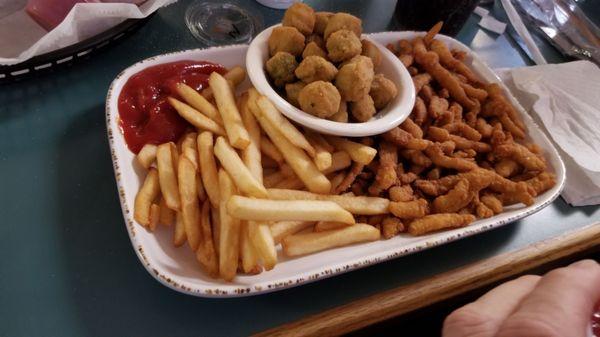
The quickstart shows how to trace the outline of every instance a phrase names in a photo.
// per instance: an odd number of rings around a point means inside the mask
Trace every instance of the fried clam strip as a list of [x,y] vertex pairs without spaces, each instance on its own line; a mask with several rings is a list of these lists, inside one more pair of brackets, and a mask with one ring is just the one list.
[[454,122],[446,124],[442,127],[450,133],[457,133],[462,136],[472,141],[480,141],[482,137],[480,132],[474,128],[463,122]]
[[497,117],[504,128],[512,133],[514,137],[521,138],[525,138],[525,126],[514,107],[507,100],[503,95],[500,87],[497,83],[493,83],[486,86],[486,90],[488,93],[489,97],[483,107],[482,112],[486,117]]
[[425,150],[425,154],[431,159],[434,164],[441,167],[454,169],[458,171],[468,171],[476,169],[478,167],[476,163],[472,161],[460,158],[456,158],[450,157],[444,154],[438,142],[431,145]]
[[473,196],[472,203],[475,213],[476,214],[478,218],[488,218],[494,215],[494,211],[487,206],[486,204],[481,201],[478,194],[477,194]]
[[490,185],[490,189],[495,192],[500,192],[499,198],[505,206],[517,203],[522,203],[528,206],[532,205],[534,202],[533,197],[535,194],[535,190],[525,182],[515,182],[502,177],[494,172],[495,179]]
[[337,185],[333,191],[333,194],[339,194],[346,191],[352,184],[355,180],[358,175],[363,171],[365,165],[354,161],[349,171],[341,182]]
[[398,127],[397,127],[383,134],[383,138],[387,141],[396,145],[409,149],[419,150],[423,150],[427,148],[431,143],[430,141],[422,139],[415,138],[412,134]]
[[432,119],[436,119],[443,115],[448,109],[449,107],[449,101],[444,98],[442,98],[436,95],[433,95],[430,100],[429,103],[428,111],[429,115]]
[[475,106],[475,102],[469,98],[460,84],[459,80],[440,64],[438,55],[433,52],[428,52],[425,47],[421,38],[415,38],[413,41],[413,46],[415,53],[415,61],[427,71],[442,87],[447,89],[451,97],[453,98],[467,109],[471,109]]
[[396,165],[397,167],[398,161],[397,150],[396,146],[388,142],[384,141],[385,142],[381,142],[378,153],[379,159],[379,166],[375,178],[375,184],[383,190],[389,189],[397,180]]
[[431,41],[429,46],[431,51],[435,52],[439,57],[440,63],[447,68],[456,72],[462,75],[468,79],[468,80],[477,83],[481,81],[471,70],[468,66],[459,60],[454,57],[444,42],[435,39]]
[[477,168],[471,171],[455,175],[451,175],[435,180],[422,180],[420,179],[415,181],[415,187],[422,191],[425,194],[436,197],[447,193],[461,180],[467,180],[469,183],[469,190],[474,193],[486,188],[492,184],[496,178],[497,174],[492,171],[480,168]]
[[470,189],[469,179],[462,179],[446,194],[438,197],[434,200],[432,204],[433,208],[433,212],[438,213],[452,213],[457,212],[461,209],[467,206],[471,201],[476,193],[473,193]]
[[390,202],[389,207],[389,211],[398,218],[405,219],[419,218],[424,216],[429,213],[429,206],[427,200],[423,199],[416,200],[403,202],[402,201],[394,202]]
[[495,196],[493,194],[485,193],[480,197],[480,201],[484,204],[496,214],[500,214],[503,210],[503,206],[501,201]]
[[421,151],[417,150],[412,150],[408,149],[406,150],[401,150],[400,152],[403,158],[410,160],[413,164],[427,168],[428,167],[432,165],[432,161]]
[[468,225],[475,220],[475,216],[471,214],[444,213],[438,214],[428,215],[415,220],[408,224],[408,232],[413,235],[417,236],[444,229],[457,228],[463,227]]
[[469,84],[464,82],[460,82],[460,84],[463,89],[467,95],[468,96],[474,98],[480,102],[483,103],[488,96],[488,92],[483,89],[477,88]]
[[413,137],[418,138],[423,138],[424,133],[420,126],[414,122],[411,118],[407,118],[400,126],[402,129],[410,133]]
[[420,92],[424,86],[430,83],[432,79],[431,75],[427,73],[424,73],[413,76],[413,83],[415,87],[415,92]]
[[533,178],[529,179],[525,181],[528,185],[532,187],[536,194],[536,196],[548,190],[554,186],[556,182],[556,175],[548,172],[542,172],[542,173]]
[[506,178],[511,176],[518,172],[520,168],[519,164],[514,160],[508,158],[504,158],[497,162],[494,166],[494,170],[501,176]]
[[514,160],[528,170],[535,171],[542,171],[546,169],[546,163],[537,155],[533,153],[526,147],[520,144],[514,142],[501,144],[495,147],[495,154],[502,158],[510,158]]
[[414,200],[415,196],[414,197],[414,192],[411,186],[407,184],[408,185],[395,186],[391,187],[388,191],[390,200],[397,202],[398,201],[403,201],[405,202]]
[[415,104],[412,111],[411,116],[416,124],[419,125],[423,125],[427,117],[428,112],[425,103],[422,98],[417,96],[415,102]]
[[492,148],[489,144],[477,141],[474,141],[461,136],[455,135],[450,133],[447,129],[433,126],[428,128],[428,134],[431,139],[438,142],[453,141],[457,149],[461,150],[472,149],[478,152],[486,153],[491,151]]

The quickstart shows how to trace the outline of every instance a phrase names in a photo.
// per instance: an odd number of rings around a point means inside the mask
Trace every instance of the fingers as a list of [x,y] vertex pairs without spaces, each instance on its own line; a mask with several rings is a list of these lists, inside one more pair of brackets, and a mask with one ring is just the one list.
[[593,260],[585,260],[573,264],[567,267],[554,270],[545,275],[539,282],[534,290],[522,301],[517,310],[506,319],[498,332],[497,337],[546,336],[562,336],[585,337],[595,304],[600,298],[600,265]]
[[532,275],[527,275],[517,279],[507,282],[493,289],[481,297],[476,301],[458,309],[449,315],[444,322],[443,331],[443,337],[491,337],[495,336],[503,322],[518,306],[522,299],[526,297],[537,285],[541,277]]

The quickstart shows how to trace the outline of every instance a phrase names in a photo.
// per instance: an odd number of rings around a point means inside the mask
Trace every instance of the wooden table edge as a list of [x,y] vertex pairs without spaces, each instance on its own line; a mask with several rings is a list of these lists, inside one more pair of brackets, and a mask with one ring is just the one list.
[[389,290],[289,323],[256,334],[253,336],[332,336],[344,334],[433,304],[488,285],[562,258],[600,246],[600,223],[594,223],[579,229],[570,231],[562,235],[532,244],[518,250],[491,257],[414,283]]

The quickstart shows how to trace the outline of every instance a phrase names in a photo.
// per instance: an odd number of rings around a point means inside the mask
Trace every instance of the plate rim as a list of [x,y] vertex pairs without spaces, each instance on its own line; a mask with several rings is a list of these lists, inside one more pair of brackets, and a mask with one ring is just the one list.
[[[468,51],[471,58],[479,63],[495,77],[518,110],[546,141],[559,167],[553,167],[557,175],[557,183],[552,189],[537,197],[544,197],[543,201],[524,208],[521,212],[510,216],[502,213],[491,218],[497,220],[476,228],[465,227],[459,233],[454,230],[437,233],[435,237],[421,240],[392,250],[382,250],[341,262],[320,267],[310,271],[248,285],[230,284],[215,284],[210,287],[176,281],[161,272],[160,267],[154,266],[145,254],[144,248],[135,234],[136,228],[143,229],[133,218],[126,200],[124,183],[121,179],[121,175],[114,137],[122,135],[118,123],[118,111],[113,112],[111,108],[112,98],[118,94],[113,91],[124,75],[141,65],[172,56],[198,53],[219,49],[248,48],[247,44],[239,44],[206,48],[197,48],[161,54],[134,63],[119,73],[111,83],[106,96],[105,109],[107,134],[121,209],[129,237],[136,255],[148,273],[160,283],[173,290],[196,297],[219,298],[241,297],[268,293],[295,286],[306,284],[403,256],[494,229],[538,212],[548,206],[560,195],[565,183],[565,165],[557,149],[536,122],[534,118],[525,111],[493,70],[474,52],[461,42],[450,37],[439,34],[444,40],[448,40]],[[424,34],[424,32],[404,31],[386,31],[366,35],[376,41],[378,37],[390,35],[399,38],[406,38]],[[112,125],[113,117],[117,123],[116,130]]]

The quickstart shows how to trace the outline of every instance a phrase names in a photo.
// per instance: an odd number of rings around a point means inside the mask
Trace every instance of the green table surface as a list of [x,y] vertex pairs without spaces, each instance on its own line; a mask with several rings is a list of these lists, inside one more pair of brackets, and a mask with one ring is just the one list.
[[[537,242],[600,220],[600,209],[596,207],[572,208],[560,198],[538,214],[495,230],[412,255],[314,283],[265,295],[233,299],[204,299],[180,294],[161,285],[146,272],[134,253],[122,218],[106,135],[104,101],[109,84],[120,71],[139,60],[162,53],[203,46],[193,39],[184,24],[183,17],[188,1],[181,1],[160,10],[145,26],[123,41],[91,59],[38,78],[0,87],[0,312],[0,336],[226,336],[247,335],[376,293],[434,275],[460,266]],[[472,17],[457,38],[476,50],[493,68],[522,66],[528,63],[512,41],[479,29],[476,24],[478,17]],[[317,9],[344,10],[363,17],[367,33],[392,29],[395,25],[392,15],[395,1],[329,1],[311,1]],[[284,11],[269,9],[249,0],[240,2],[261,12],[266,27],[279,21]],[[543,51],[552,60],[561,60],[550,48]]]

